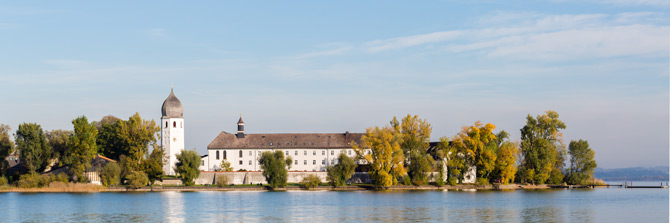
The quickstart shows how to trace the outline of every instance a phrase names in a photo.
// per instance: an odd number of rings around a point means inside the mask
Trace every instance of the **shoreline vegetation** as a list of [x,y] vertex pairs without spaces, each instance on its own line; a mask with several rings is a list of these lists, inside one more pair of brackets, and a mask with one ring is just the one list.
[[[288,173],[294,163],[292,157],[277,144],[273,151],[263,152],[258,159],[262,174],[268,184],[248,187],[231,186],[231,179],[225,176],[217,177],[215,184],[218,188],[208,185],[196,186],[195,181],[200,175],[201,156],[194,150],[182,150],[173,169],[184,187],[155,187],[155,182],[166,177],[165,168],[167,157],[157,138],[161,128],[152,120],[143,120],[137,112],[126,120],[107,115],[98,122],[89,122],[85,115],[72,120],[74,131],[45,131],[36,123],[21,123],[14,135],[14,143],[10,139],[10,127],[0,124],[0,183],[2,191],[61,191],[65,192],[167,190],[292,190],[296,189],[345,190],[406,190],[439,189],[512,189],[573,188],[579,185],[605,184],[602,180],[594,179],[593,172],[596,167],[595,154],[586,140],[572,140],[567,145],[563,140],[562,131],[567,127],[556,112],[550,110],[535,117],[527,115],[519,140],[510,139],[510,134],[503,130],[496,133],[494,124],[477,121],[472,126],[464,126],[454,137],[441,136],[439,142],[431,142],[432,125],[415,115],[408,115],[399,119],[394,116],[387,126],[369,127],[359,141],[353,140],[349,144],[356,154],[340,154],[335,162],[328,166],[326,180],[332,188],[323,183],[322,178],[315,175],[304,176],[299,184],[289,184]],[[369,174],[371,184],[347,186],[346,182],[350,180],[358,167]],[[233,171],[224,156],[220,167],[226,171]],[[84,183],[99,183],[107,187],[88,186]],[[6,159],[11,155],[12,165]]]
[[551,185],[543,184],[539,185],[525,184],[496,184],[480,186],[472,184],[465,184],[453,186],[447,185],[442,186],[428,185],[417,186],[413,185],[395,185],[385,189],[379,189],[372,184],[362,184],[334,187],[323,184],[319,186],[307,189],[299,184],[292,184],[282,188],[276,188],[272,189],[267,185],[237,185],[220,187],[215,185],[207,186],[179,186],[175,185],[157,186],[148,186],[137,188],[121,186],[122,187],[106,187],[98,185],[77,183],[70,183],[66,184],[50,185],[48,187],[34,188],[23,188],[11,186],[0,187],[0,193],[12,192],[31,193],[78,193],[82,192],[86,193],[97,192],[155,192],[176,191],[180,192],[215,191],[405,191],[428,190],[487,190],[496,191],[519,190],[540,190],[551,189],[582,188],[609,187],[606,185],[569,185]]

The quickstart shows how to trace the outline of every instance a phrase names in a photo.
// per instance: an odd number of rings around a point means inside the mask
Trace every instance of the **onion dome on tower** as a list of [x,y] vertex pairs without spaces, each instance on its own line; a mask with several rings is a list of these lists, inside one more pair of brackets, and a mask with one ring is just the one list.
[[167,97],[162,106],[162,118],[183,118],[183,108],[181,103],[179,99],[174,95],[173,90],[172,88],[169,96]]

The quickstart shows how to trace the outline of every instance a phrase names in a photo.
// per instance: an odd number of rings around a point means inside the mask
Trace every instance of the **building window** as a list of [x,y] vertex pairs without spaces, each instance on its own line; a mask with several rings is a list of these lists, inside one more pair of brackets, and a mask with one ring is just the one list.
[[223,158],[224,160],[227,159],[227,153],[224,149],[223,154]]
[[165,128],[168,128],[168,122],[166,120],[165,124]]
[[249,165],[252,165],[252,160],[249,160]]
[[239,157],[243,157],[243,151],[241,150],[239,150]]
[[201,161],[201,166],[204,166],[204,160]]
[[316,165],[316,160],[313,160],[313,165]]
[[307,160],[304,160],[304,165],[307,165]]
[[331,163],[334,164],[338,163],[336,161],[338,160],[334,159],[333,159]]
[[289,154],[289,151],[286,151],[286,155],[288,158]]
[[325,165],[325,159],[322,160],[322,165]]
[[313,155],[316,155],[316,150],[314,150],[313,153]]
[[243,165],[243,161],[241,159],[239,162],[239,165]]
[[322,150],[322,155],[325,155],[325,150]]
[[270,142],[269,145],[272,146],[273,144],[274,143]]
[[173,127],[176,128],[176,121],[173,121]]
[[298,151],[296,149],[295,153],[296,157],[298,155]]
[[307,155],[307,151],[305,149],[304,153],[305,157]]
[[348,155],[351,155],[351,150],[348,150]]
[[334,155],[334,151],[332,149],[331,151],[331,155]]
[[216,160],[219,160],[220,158],[219,153],[220,155],[219,151],[216,151]]
[[249,151],[249,156],[252,156],[253,155],[252,151]]
[[298,160],[295,160],[295,165],[298,165]]

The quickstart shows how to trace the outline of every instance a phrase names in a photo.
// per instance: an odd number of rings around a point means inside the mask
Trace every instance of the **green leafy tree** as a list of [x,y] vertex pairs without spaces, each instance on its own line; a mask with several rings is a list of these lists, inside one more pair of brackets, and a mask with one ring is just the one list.
[[349,157],[345,153],[341,153],[338,157],[338,163],[334,165],[327,168],[327,179],[333,187],[345,186],[346,182],[354,173],[355,169],[357,165],[353,158]]
[[13,153],[14,148],[14,144],[11,140],[9,134],[11,130],[10,126],[2,124],[0,124],[0,177],[4,177],[9,167],[9,164],[6,159],[9,155]]
[[160,131],[160,127],[152,120],[143,120],[139,114],[135,112],[127,121],[108,116],[96,124],[101,130],[97,141],[102,153],[106,156],[112,159],[120,159],[120,155],[124,155],[133,162],[130,163],[133,170],[139,170],[142,161],[149,152],[149,148],[154,148],[157,144],[158,135]]
[[42,172],[48,165],[51,157],[51,149],[48,144],[44,133],[40,125],[33,123],[21,123],[15,135],[17,148],[20,152],[21,165],[22,165],[32,173]]
[[106,186],[119,185],[121,177],[121,167],[115,162],[108,162],[102,169],[99,174],[103,185]]
[[72,136],[74,133],[73,131],[65,130],[53,130],[51,131],[46,131],[45,134],[50,147],[51,147],[53,152],[52,157],[58,160],[57,166],[64,166],[72,164],[71,155],[72,152],[70,147],[72,144],[70,141]]
[[139,188],[143,187],[147,185],[149,180],[147,176],[144,172],[138,171],[133,171],[129,173],[127,177],[129,186],[133,188]]
[[587,141],[581,139],[577,141],[572,140],[569,144],[568,152],[570,156],[570,166],[568,170],[567,182],[574,185],[577,184],[587,184],[587,181],[593,178],[593,173],[598,164],[594,161],[595,153],[590,147]]
[[387,188],[398,183],[398,180],[407,173],[404,165],[405,159],[404,153],[400,145],[402,138],[392,127],[385,127],[383,128],[375,127],[366,129],[366,134],[362,137],[360,145],[356,143],[352,144],[353,149],[357,152],[358,156],[366,160],[370,165],[369,173],[375,184],[378,188]]
[[292,158],[285,159],[283,151],[276,150],[278,151],[272,152],[267,151],[262,153],[259,160],[260,166],[263,171],[263,175],[268,183],[270,188],[274,190],[274,189],[287,186],[288,168],[286,167],[290,168]]
[[98,132],[94,123],[89,123],[84,115],[73,120],[72,122],[74,126],[74,133],[70,138],[72,154],[71,152],[71,166],[70,171],[75,180],[82,182],[85,180],[84,173],[85,170],[90,167],[91,160],[94,158],[97,152],[97,146],[96,141]]
[[521,162],[520,171],[523,174],[522,179],[527,182],[543,184],[553,175],[558,176],[562,167],[561,158],[562,148],[564,148],[561,130],[567,127],[559,118],[559,114],[554,111],[547,111],[545,114],[539,115],[535,118],[529,115],[526,117],[526,124],[521,130],[521,150],[523,161]]
[[155,146],[152,151],[147,158],[142,161],[142,170],[147,174],[150,184],[153,185],[156,180],[162,181],[162,177],[164,173],[162,166],[165,162],[165,158],[164,151],[161,147]]
[[304,177],[302,181],[301,182],[301,187],[306,188],[304,189],[309,189],[317,187],[321,184],[321,179],[317,176],[313,174],[309,174],[308,176]]
[[433,170],[434,162],[433,158],[427,152],[429,145],[432,126],[424,119],[420,119],[415,115],[413,116],[408,114],[399,123],[395,116],[390,123],[392,128],[394,129],[395,134],[399,134],[401,140],[400,145],[403,151],[405,159],[404,167],[407,167],[407,172],[412,183],[416,185],[422,185],[427,183],[430,172]]
[[177,154],[176,159],[177,157],[177,162],[174,168],[175,171],[181,179],[183,184],[187,186],[191,186],[194,185],[194,179],[198,178],[200,172],[198,168],[201,162],[201,158],[197,152],[193,150],[182,150],[180,154]]

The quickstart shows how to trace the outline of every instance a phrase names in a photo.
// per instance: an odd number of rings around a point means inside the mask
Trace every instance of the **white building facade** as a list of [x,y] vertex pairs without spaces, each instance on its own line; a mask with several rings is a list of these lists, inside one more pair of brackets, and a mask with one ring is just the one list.
[[356,157],[356,153],[351,146],[353,142],[359,143],[363,134],[359,133],[296,133],[260,134],[244,134],[244,123],[241,117],[238,123],[238,133],[234,134],[226,132],[222,132],[208,145],[207,161],[208,165],[205,169],[209,171],[217,171],[221,169],[221,165],[224,160],[228,162],[234,171],[244,170],[251,171],[261,171],[259,159],[262,152],[271,151],[269,152],[282,151],[286,157],[291,157],[293,161],[290,171],[325,171],[328,166],[337,164],[338,156],[343,153],[351,157]]
[[181,103],[178,98],[174,94],[173,89],[171,89],[171,93],[164,102],[162,106],[161,129],[161,145],[164,150],[167,157],[167,162],[163,165],[163,170],[166,175],[175,175],[174,167],[177,162],[176,155],[180,153],[184,148],[184,127],[183,108]]

